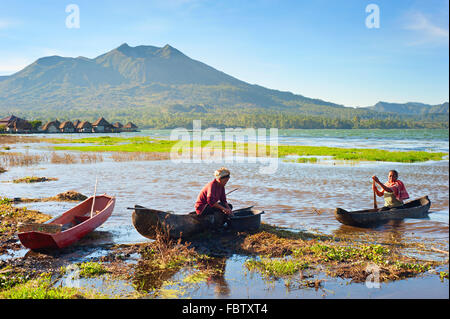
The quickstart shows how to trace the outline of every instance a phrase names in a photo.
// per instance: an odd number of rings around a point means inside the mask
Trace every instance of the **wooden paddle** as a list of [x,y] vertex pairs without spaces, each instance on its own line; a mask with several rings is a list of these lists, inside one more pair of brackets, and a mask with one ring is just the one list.
[[[373,193],[374,209],[375,212],[377,210],[377,206],[376,195],[375,189],[374,188]],[[373,181],[373,186],[376,187],[375,185],[375,181]]]
[[225,194],[226,195],[227,195],[239,189],[240,188],[236,188],[232,190]]

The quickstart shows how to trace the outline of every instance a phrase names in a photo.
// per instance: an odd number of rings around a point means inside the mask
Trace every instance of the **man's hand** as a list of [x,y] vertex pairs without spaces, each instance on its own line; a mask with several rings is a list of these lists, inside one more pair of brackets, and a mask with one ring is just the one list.
[[228,215],[232,215],[232,210],[229,208],[225,208],[224,207],[223,212]]
[[380,182],[377,176],[373,175],[372,178],[375,182],[380,183]]

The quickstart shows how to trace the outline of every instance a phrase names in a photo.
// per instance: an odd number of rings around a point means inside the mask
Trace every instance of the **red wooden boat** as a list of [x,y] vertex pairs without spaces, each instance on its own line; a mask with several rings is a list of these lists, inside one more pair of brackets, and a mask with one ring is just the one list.
[[[64,248],[74,243],[104,223],[111,215],[115,205],[115,197],[104,194],[95,196],[94,206],[92,210],[94,196],[90,197],[76,206],[59,216],[43,224],[23,225],[19,230],[18,236],[22,244],[29,249],[56,248]],[[91,208],[93,213],[91,218]]]

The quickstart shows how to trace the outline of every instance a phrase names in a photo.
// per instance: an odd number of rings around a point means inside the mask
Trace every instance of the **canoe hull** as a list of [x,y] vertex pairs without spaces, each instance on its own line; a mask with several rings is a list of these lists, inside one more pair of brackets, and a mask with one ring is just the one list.
[[[136,205],[132,217],[132,222],[137,231],[143,236],[151,239],[155,239],[158,232],[166,233],[171,238],[188,238],[192,236],[220,226],[225,222],[224,215],[219,212],[215,212],[214,214],[200,217],[196,213],[182,214],[174,214],[162,211],[150,209]],[[265,212],[253,209],[250,207],[232,211],[236,214],[227,221],[229,229],[232,231],[254,230],[259,228],[261,219],[261,215]]]
[[[90,213],[93,197],[91,197],[54,219],[48,222],[50,224],[55,224],[72,225],[69,228],[58,233],[48,233],[36,231],[20,232],[18,235],[19,239],[24,246],[30,249],[59,248],[64,248],[73,244],[104,223],[112,214],[115,204],[115,198],[107,195],[100,195],[95,197],[94,210],[99,212],[90,219]],[[78,222],[74,221],[78,218]],[[79,221],[80,219],[85,221]]]
[[212,225],[212,219],[199,217],[195,214],[187,214],[179,215],[157,210],[146,208],[142,206],[136,205],[132,215],[132,222],[137,231],[143,236],[151,239],[155,239],[158,231],[167,232],[171,238],[189,237],[195,234],[202,232]]
[[393,208],[385,211],[372,209],[357,211],[347,211],[340,208],[336,208],[334,214],[337,220],[343,224],[351,226],[362,227],[369,227],[385,223],[391,220],[402,220],[406,218],[422,218],[427,217],[431,203],[427,195],[418,199],[405,203],[402,208]]

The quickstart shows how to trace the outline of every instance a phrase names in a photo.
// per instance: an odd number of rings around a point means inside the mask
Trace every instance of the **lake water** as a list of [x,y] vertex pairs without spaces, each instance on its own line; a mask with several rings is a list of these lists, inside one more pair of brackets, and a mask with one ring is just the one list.
[[[398,242],[419,242],[448,251],[449,227],[449,160],[420,163],[400,163],[368,162],[346,163],[329,160],[313,164],[303,163],[291,163],[278,159],[276,171],[272,174],[261,174],[260,169],[262,164],[236,161],[221,163],[187,163],[169,160],[151,161],[115,162],[105,153],[103,162],[88,164],[56,164],[44,163],[27,167],[11,167],[7,172],[0,175],[0,196],[34,198],[53,196],[66,190],[75,190],[88,196],[93,194],[96,176],[98,180],[97,192],[117,196],[116,207],[110,219],[97,230],[110,232],[108,240],[115,243],[132,243],[148,241],[137,233],[131,223],[131,210],[126,209],[137,204],[156,209],[181,213],[191,212],[198,193],[204,184],[212,180],[215,169],[226,165],[231,171],[231,177],[226,190],[239,189],[228,196],[228,200],[235,208],[252,206],[265,211],[261,221],[295,230],[305,230],[318,233],[349,236],[355,238],[369,238],[374,242],[384,242],[394,239]],[[323,146],[380,148],[388,150],[420,150],[449,152],[448,130],[279,130],[279,144]],[[372,175],[376,175],[385,183],[390,168],[399,171],[399,179],[403,181],[412,200],[428,194],[432,204],[428,219],[407,219],[396,225],[389,224],[373,229],[363,229],[341,225],[334,217],[333,212],[337,206],[351,211],[373,207]],[[55,216],[72,207],[73,203],[42,202],[22,205]],[[57,181],[34,184],[15,184],[8,181],[25,176],[37,176],[56,177]],[[159,138],[169,138],[171,130],[147,130],[143,132],[119,134],[123,136],[143,135]],[[48,152],[38,142],[25,145],[13,144],[14,151],[27,149],[33,152]],[[89,136],[93,134],[56,135],[75,138]],[[442,255],[429,253],[428,258],[440,259]],[[382,206],[383,199],[378,198],[378,207]]]

